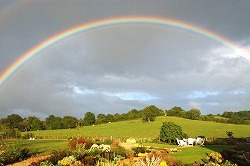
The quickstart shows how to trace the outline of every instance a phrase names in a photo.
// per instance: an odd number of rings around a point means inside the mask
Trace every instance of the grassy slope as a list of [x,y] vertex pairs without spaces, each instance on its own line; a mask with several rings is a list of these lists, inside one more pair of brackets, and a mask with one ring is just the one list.
[[[211,122],[192,120],[174,117],[157,117],[155,122],[153,122],[140,124],[141,120],[133,120],[117,122],[92,126],[85,126],[79,129],[80,135],[87,136],[102,136],[125,137],[138,137],[145,138],[143,137],[156,138],[159,136],[160,129],[163,122],[168,121],[174,122],[176,124],[181,126],[183,131],[189,135],[189,137],[195,137],[201,135],[208,137],[227,137],[226,131],[232,131],[234,137],[250,137],[250,125],[241,125],[227,124]],[[76,129],[66,129],[64,130],[56,130],[36,131],[32,132],[36,135],[49,136],[47,135],[55,136],[59,135],[72,136],[77,136],[78,132]]]

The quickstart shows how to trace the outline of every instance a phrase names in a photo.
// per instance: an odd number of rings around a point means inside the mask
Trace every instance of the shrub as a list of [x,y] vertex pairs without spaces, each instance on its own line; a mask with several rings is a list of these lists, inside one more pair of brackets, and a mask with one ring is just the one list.
[[82,161],[83,164],[89,166],[87,165],[91,166],[94,165],[92,166],[97,165],[97,163],[99,159],[97,157],[93,156],[88,156],[84,157],[84,159]]
[[25,139],[34,138],[34,134],[32,133],[25,133],[22,137],[22,139]]
[[90,149],[93,144],[93,141],[90,139],[85,140],[85,144],[84,142],[85,146],[85,149]]
[[71,154],[78,160],[82,159],[84,156],[85,154],[86,156],[86,153],[85,144],[77,144],[76,147],[76,149],[72,150],[70,154]]
[[57,164],[59,160],[61,160],[68,155],[67,154],[64,150],[59,150],[57,151],[53,151],[51,155],[48,160],[50,162],[55,165]]
[[227,160],[228,160],[239,165],[248,165],[250,164],[249,160],[250,156],[250,145],[246,144],[242,144],[244,145],[239,145],[234,147],[231,149],[229,149],[225,150],[221,153],[224,159]]
[[137,154],[140,153],[145,153],[146,152],[146,148],[144,147],[135,147],[131,149]]
[[104,141],[99,142],[100,144],[111,145],[113,142],[114,141],[108,138],[106,139],[102,140]]
[[48,161],[44,161],[40,163],[40,166],[54,166],[51,162],[47,160]]
[[31,156],[31,155],[28,148],[22,148],[18,146],[18,144],[9,145],[5,145],[1,144],[0,147],[0,165],[11,164],[26,159]]
[[78,162],[74,156],[67,156],[69,157],[64,157],[63,159],[58,161],[58,165],[63,166],[70,166],[74,165],[75,166],[79,166],[83,164],[79,161]]
[[122,157],[126,157],[127,152],[125,148],[121,146],[114,146],[116,147],[112,147],[111,151],[115,153],[117,155],[121,156]]
[[183,138],[182,129],[181,127],[177,125],[172,122],[164,122],[161,128],[160,133],[160,137],[159,135],[160,140],[166,142],[171,143],[175,142],[176,138],[180,138],[181,139]]

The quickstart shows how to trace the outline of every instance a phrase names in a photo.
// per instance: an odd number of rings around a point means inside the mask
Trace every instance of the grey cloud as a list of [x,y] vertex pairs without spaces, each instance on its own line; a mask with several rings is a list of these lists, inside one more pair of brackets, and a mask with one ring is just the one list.
[[[88,111],[96,113],[118,113],[126,112],[133,108],[140,109],[153,104],[163,109],[169,109],[174,106],[180,106],[187,110],[193,107],[199,107],[203,113],[219,113],[230,110],[235,111],[242,109],[248,109],[250,79],[249,74],[250,67],[249,60],[244,57],[236,56],[231,48],[227,48],[222,44],[197,34],[167,26],[162,26],[150,24],[127,24],[125,25],[117,25],[83,32],[57,42],[41,52],[26,63],[10,78],[0,90],[0,117],[13,112],[21,113],[25,116],[32,114],[43,117],[52,114],[59,116],[70,115],[81,117]],[[155,17],[168,17],[181,20],[210,29],[238,42],[244,43],[247,48],[249,44],[249,23],[245,20],[249,13],[247,2],[237,4],[233,1],[226,5],[222,2],[209,1],[203,3],[189,0],[181,3],[173,1],[159,1],[154,3],[147,1],[124,1],[119,2],[109,1],[104,4],[94,1],[76,1],[70,5],[66,2],[59,4],[53,1],[31,3],[31,7],[22,6],[28,10],[19,11],[17,15],[12,16],[9,22],[0,27],[0,49],[2,56],[0,56],[0,72],[16,58],[26,51],[45,39],[73,26],[85,23],[92,20],[131,15],[147,15]],[[204,97],[189,98],[195,92],[199,92]],[[148,96],[147,100],[138,99],[138,94]],[[77,94],[75,87],[86,92]],[[229,9],[237,10],[235,16]],[[209,92],[218,92],[218,94],[209,95]],[[128,95],[132,95],[136,95],[129,100]]]

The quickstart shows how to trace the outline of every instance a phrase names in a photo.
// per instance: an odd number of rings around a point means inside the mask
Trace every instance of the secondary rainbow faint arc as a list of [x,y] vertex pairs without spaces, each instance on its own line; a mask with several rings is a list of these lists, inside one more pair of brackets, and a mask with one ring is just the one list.
[[47,39],[34,47],[22,55],[13,63],[9,66],[7,68],[0,76],[0,88],[6,80],[26,62],[34,56],[38,55],[38,53],[63,39],[80,32],[112,25],[123,24],[127,24],[134,23],[163,25],[177,28],[192,32],[206,37],[216,41],[225,45],[235,50],[240,52],[245,58],[249,59],[249,54],[247,50],[238,45],[232,41],[224,37],[213,32],[199,27],[195,25],[189,24],[178,20],[166,18],[144,17],[122,17],[118,18],[114,18],[101,20],[83,24],[76,26],[64,31],[57,34]]

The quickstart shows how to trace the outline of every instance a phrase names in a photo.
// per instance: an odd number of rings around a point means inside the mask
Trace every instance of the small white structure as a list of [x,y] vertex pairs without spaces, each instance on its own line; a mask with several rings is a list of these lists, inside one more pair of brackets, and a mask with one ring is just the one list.
[[205,138],[197,137],[196,141],[196,145],[199,145],[204,146],[205,140]]
[[176,139],[179,147],[180,146],[186,146],[188,144],[183,140],[179,140],[177,137]]
[[195,141],[195,139],[193,138],[188,138],[187,142],[189,146],[193,146]]

